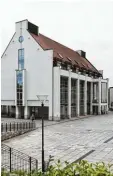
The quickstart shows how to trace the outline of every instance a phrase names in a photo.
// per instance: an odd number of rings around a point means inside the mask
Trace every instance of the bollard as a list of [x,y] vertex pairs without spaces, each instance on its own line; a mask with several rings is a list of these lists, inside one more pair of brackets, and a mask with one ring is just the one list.
[[3,122],[1,125],[1,132],[3,132]]
[[11,131],[11,122],[10,124],[10,133]]
[[15,130],[15,121],[14,123],[14,132]]
[[36,170],[38,170],[38,160],[36,160]]
[[31,156],[29,159],[29,164],[30,172],[31,174]]
[[18,121],[17,123],[17,132],[18,130]]
[[6,124],[6,133],[7,131],[7,122]]
[[10,173],[12,169],[11,168],[11,148],[9,149],[10,155]]

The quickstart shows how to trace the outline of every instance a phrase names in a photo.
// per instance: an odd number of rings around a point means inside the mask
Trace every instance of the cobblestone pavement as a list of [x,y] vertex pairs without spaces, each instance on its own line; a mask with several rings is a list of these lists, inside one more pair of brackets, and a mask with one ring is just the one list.
[[[66,160],[70,162],[76,161],[80,158],[86,159],[90,162],[98,162],[103,161],[107,163],[113,163],[113,113],[109,113],[108,115],[96,116],[91,117],[78,120],[70,121],[49,126],[46,126],[44,132],[45,130],[45,159],[47,160],[50,154],[54,156],[54,160],[59,158],[63,162]],[[39,159],[39,167],[41,163],[41,127],[36,130],[31,132],[6,141],[4,143],[35,158]]]

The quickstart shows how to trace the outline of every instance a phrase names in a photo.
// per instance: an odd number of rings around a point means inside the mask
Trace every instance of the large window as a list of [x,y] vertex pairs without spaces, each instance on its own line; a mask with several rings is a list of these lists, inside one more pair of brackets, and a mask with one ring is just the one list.
[[91,98],[91,82],[87,82],[87,114],[90,114],[90,110]]
[[24,69],[24,49],[19,49],[18,52],[18,69],[20,70]]
[[75,117],[76,115],[76,100],[77,102],[76,93],[77,89],[75,88],[77,87],[76,80],[75,79],[71,79],[71,117]]
[[80,83],[80,115],[84,115],[84,81],[81,80]]
[[17,105],[22,106],[23,98],[23,76],[22,71],[17,71]]
[[66,77],[62,77],[61,75],[60,82],[60,108],[61,118],[67,118],[68,114],[68,78]]
[[101,102],[103,103],[107,103],[107,83],[102,82],[101,85]]

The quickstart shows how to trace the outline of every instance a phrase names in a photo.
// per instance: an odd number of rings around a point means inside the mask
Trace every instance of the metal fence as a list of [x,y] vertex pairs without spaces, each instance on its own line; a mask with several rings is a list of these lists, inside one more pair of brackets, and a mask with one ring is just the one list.
[[4,133],[14,131],[21,131],[28,130],[36,128],[36,126],[35,122],[22,122],[20,123],[2,123],[1,126],[1,133]]
[[2,144],[1,147],[1,168],[4,169],[5,169],[11,172],[16,170],[20,171],[20,170],[28,172],[30,172],[34,170],[37,170],[38,168],[38,160],[31,157],[23,153],[8,146],[4,144]]

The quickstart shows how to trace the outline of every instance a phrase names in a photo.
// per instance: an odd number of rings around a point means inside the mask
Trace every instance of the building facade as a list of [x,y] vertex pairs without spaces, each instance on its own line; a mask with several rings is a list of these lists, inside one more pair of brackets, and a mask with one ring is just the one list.
[[109,90],[109,110],[112,110],[113,112],[113,87],[110,87]]
[[41,117],[41,102],[37,99],[37,95],[48,95],[47,101],[45,102],[43,110],[44,114],[44,118],[51,120],[59,120],[63,118],[70,118],[82,116],[89,114],[100,114],[108,112],[108,79],[103,79],[102,73],[97,70],[86,58],[86,52],[79,50],[80,51],[75,51],[39,33],[39,28],[35,25],[26,20],[15,23],[15,32],[12,38],[4,52],[2,56],[1,63],[1,96],[2,114],[6,114],[9,116],[14,116],[17,118],[30,118],[31,114],[34,112],[37,119]]

